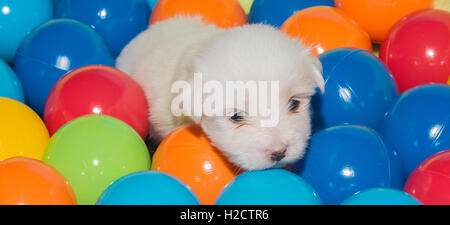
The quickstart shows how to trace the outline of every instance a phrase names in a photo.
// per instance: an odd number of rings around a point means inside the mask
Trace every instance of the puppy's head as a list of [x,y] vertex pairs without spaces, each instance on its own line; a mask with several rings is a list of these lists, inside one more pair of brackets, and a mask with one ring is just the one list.
[[[318,88],[323,92],[324,82],[321,73],[322,69],[320,61],[315,57],[296,40],[290,38],[276,29],[266,25],[248,25],[227,30],[222,35],[210,43],[206,47],[194,61],[192,71],[203,73],[203,82],[212,81],[222,85],[224,94],[230,83],[239,81],[248,88],[245,94],[236,92],[234,96],[230,97],[229,92],[223,95],[223,116],[204,115],[196,119],[213,142],[231,161],[246,170],[256,170],[274,167],[282,167],[297,160],[302,157],[311,132],[309,103]],[[258,95],[255,100],[249,90],[256,86]],[[204,102],[212,92],[203,95]],[[253,107],[257,109],[257,113],[251,111]]]

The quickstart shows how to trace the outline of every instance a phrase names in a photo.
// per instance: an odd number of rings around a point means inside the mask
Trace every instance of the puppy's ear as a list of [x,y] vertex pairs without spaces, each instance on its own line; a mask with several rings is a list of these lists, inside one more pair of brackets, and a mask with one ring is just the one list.
[[321,91],[322,95],[325,91],[325,82],[322,73],[322,65],[320,61],[317,57],[313,57],[313,68],[312,75],[315,82],[317,86]]

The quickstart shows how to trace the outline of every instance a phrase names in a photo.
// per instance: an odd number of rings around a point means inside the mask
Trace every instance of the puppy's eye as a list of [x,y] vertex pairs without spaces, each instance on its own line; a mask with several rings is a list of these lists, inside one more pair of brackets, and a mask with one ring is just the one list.
[[295,99],[291,99],[289,102],[289,108],[288,108],[290,112],[295,112],[299,109],[301,101],[300,103],[300,100]]
[[244,113],[240,112],[237,112],[239,113],[235,113],[232,117],[231,115],[230,120],[233,122],[241,122],[245,120],[245,116]]

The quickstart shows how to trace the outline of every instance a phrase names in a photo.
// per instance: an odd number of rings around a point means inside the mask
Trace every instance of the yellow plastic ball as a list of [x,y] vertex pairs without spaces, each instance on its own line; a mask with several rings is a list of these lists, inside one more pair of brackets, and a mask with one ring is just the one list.
[[12,99],[0,97],[0,160],[2,160],[17,156],[22,156],[42,160],[46,146],[49,140],[49,134],[41,118],[31,109],[22,103]]

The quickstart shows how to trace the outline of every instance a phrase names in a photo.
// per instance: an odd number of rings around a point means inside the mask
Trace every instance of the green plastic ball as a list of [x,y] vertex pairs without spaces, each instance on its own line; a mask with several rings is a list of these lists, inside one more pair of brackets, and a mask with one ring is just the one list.
[[147,170],[151,169],[151,162],[148,150],[144,142],[138,134],[130,127],[125,123],[115,118],[103,115],[88,115],[76,119],[70,122],[58,130],[52,137],[46,150],[44,157],[44,162],[52,166],[64,175],[73,188],[77,199],[78,204],[85,205],[95,204],[96,201],[105,189],[116,180],[125,175],[135,172]]

